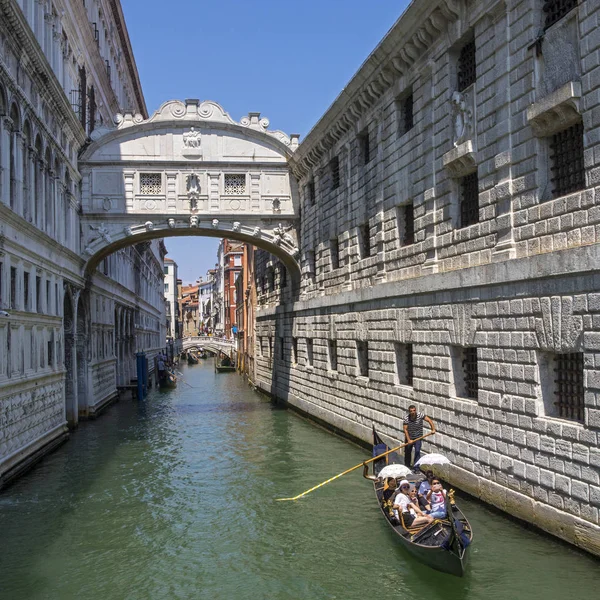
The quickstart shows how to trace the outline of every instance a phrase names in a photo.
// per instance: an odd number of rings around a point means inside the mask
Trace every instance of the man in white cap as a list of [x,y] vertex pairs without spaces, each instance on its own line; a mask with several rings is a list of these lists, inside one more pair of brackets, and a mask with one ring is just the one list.
[[395,499],[393,505],[393,510],[397,512],[398,518],[403,524],[406,529],[428,524],[434,521],[432,517],[423,513],[417,504],[413,503],[409,495],[410,487],[410,482],[405,479],[400,482],[399,486],[400,490]]

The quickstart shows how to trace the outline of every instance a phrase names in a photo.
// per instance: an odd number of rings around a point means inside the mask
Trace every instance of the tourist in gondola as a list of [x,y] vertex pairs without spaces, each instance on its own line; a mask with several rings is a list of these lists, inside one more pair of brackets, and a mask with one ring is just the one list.
[[[411,405],[408,412],[403,419],[403,426],[405,437],[405,441],[407,445],[404,450],[404,461],[406,466],[410,468],[419,460],[420,456],[422,440],[417,439],[423,437],[423,422],[426,421],[430,427],[433,434],[435,431],[435,425],[431,418],[422,413],[418,412],[415,405]],[[411,461],[413,448],[414,448],[414,461]],[[414,469],[416,473],[419,469]]]
[[424,510],[430,510],[430,506],[427,500],[427,495],[431,488],[431,483],[434,478],[434,473],[430,470],[425,472],[426,478],[420,484],[418,488],[418,496],[419,506]]
[[410,494],[410,483],[406,480],[402,480],[400,484],[400,490],[394,501],[393,508],[402,524],[407,529],[427,524],[433,522],[433,517],[422,512],[418,506],[411,501]]
[[447,491],[443,489],[440,479],[434,478],[431,483],[431,489],[427,495],[427,499],[431,507],[429,514],[432,518],[441,519],[446,518],[446,501]]

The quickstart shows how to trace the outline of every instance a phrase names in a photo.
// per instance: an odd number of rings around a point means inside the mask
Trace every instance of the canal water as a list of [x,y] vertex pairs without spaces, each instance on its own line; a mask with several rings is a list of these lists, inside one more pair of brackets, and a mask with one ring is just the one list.
[[569,547],[505,519],[473,501],[461,501],[476,535],[467,576],[461,579],[435,572],[409,557],[395,542],[374,501],[371,485],[356,471],[297,502],[275,502],[275,498],[292,496],[368,457],[367,452],[256,395],[236,374],[215,374],[211,359],[196,366],[183,366],[178,389],[151,393],[145,401],[122,400],[94,422],[84,423],[68,442],[0,496],[0,598],[11,600],[117,600],[192,599],[229,600],[368,599],[372,598],[468,600],[523,599],[545,600],[599,597],[600,563]]

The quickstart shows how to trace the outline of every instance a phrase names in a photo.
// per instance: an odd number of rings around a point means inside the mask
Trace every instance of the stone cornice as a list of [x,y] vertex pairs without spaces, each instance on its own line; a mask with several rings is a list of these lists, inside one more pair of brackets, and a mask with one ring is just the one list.
[[109,0],[109,5],[111,8],[127,65],[129,71],[137,101],[139,105],[139,112],[147,119],[148,113],[137,68],[132,49],[120,1],[118,0]]
[[41,82],[43,87],[56,104],[62,117],[67,121],[77,140],[81,146],[85,141],[86,135],[73,110],[70,103],[27,22],[22,11],[15,0],[0,0],[0,8],[6,17],[7,22],[22,49],[26,52],[27,56],[34,66],[38,78]]
[[290,160],[291,167],[297,177],[302,178],[318,163],[323,155],[338,142],[392,85],[398,76],[405,75],[419,58],[431,47],[443,31],[459,17],[459,0],[414,0],[371,54],[331,106],[311,131]]

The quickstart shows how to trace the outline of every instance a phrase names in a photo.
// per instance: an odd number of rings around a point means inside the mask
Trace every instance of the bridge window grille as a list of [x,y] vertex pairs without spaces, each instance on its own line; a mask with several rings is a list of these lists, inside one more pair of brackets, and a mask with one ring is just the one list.
[[476,172],[461,178],[460,183],[461,192],[460,213],[460,227],[466,227],[479,222],[479,203],[478,180],[478,174]]
[[554,371],[556,375],[555,386],[556,405],[559,417],[584,422],[584,366],[583,353],[577,352],[576,353],[560,354],[556,355],[556,367]]
[[369,376],[368,344],[368,342],[364,341],[357,341],[356,344],[357,353],[358,371],[360,376],[367,377]]
[[548,0],[544,2],[543,9],[545,16],[545,28],[548,28],[568,14],[572,10],[578,6],[578,0]]
[[477,351],[477,347],[469,347],[463,349],[463,361],[462,361],[464,372],[464,376],[466,397],[472,399],[477,399],[478,395],[478,374]]
[[340,187],[340,164],[339,157],[334,157],[330,162],[331,189],[334,190]]
[[337,371],[337,340],[328,340],[328,351],[329,365],[329,369],[333,371]]
[[464,45],[461,50],[458,61],[458,91],[462,92],[476,81],[476,52],[475,41],[473,40]]
[[227,195],[242,195],[246,193],[246,176],[243,174],[225,174],[224,179],[224,193]]
[[140,173],[140,195],[158,195],[162,193],[162,177],[160,173]]
[[552,136],[550,147],[552,154],[551,170],[554,196],[558,197],[581,190],[585,188],[584,150],[583,137],[583,123],[578,123]]

